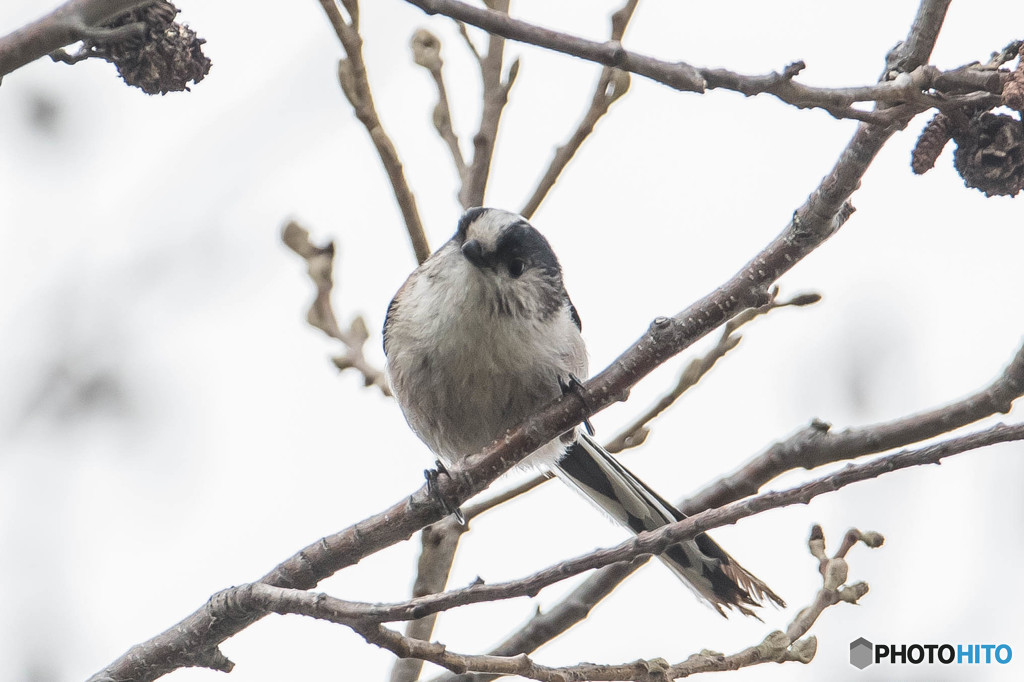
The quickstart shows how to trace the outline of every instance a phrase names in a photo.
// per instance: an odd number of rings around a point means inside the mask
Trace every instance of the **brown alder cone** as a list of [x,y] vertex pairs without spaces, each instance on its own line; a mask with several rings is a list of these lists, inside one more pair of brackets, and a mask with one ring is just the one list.
[[989,196],[1001,195],[1014,196],[1024,188],[1024,124],[1017,118],[1007,115],[983,112],[971,118],[965,132],[954,135],[958,145],[954,155],[954,165],[967,186],[977,188]]
[[165,94],[172,91],[189,90],[187,83],[199,83],[209,71],[212,62],[203,54],[201,46],[206,42],[186,25],[175,23],[174,19],[179,11],[171,2],[159,1],[120,15],[105,27],[114,28],[136,24],[144,25],[141,36],[115,40],[86,40],[82,51],[114,63],[126,83],[140,88],[148,94]]

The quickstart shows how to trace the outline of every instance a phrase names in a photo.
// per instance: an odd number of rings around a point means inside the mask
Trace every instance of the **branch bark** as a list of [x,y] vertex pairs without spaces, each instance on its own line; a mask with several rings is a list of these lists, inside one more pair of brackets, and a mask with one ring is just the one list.
[[[513,40],[560,52],[641,75],[680,91],[702,93],[711,89],[727,89],[746,95],[768,94],[799,108],[821,108],[837,118],[846,118],[883,125],[904,117],[906,113],[880,109],[868,111],[852,107],[855,103],[906,104],[919,112],[931,107],[948,108],[963,105],[962,98],[949,96],[959,92],[983,92],[994,97],[1000,93],[1008,72],[966,68],[943,72],[933,67],[925,67],[926,59],[920,59],[920,54],[930,54],[949,0],[924,3],[925,13],[918,13],[909,38],[889,55],[886,72],[902,74],[900,78],[887,79],[875,85],[838,88],[822,88],[805,85],[793,80],[805,66],[797,60],[781,71],[760,75],[741,74],[725,69],[698,67],[682,62],[668,62],[624,49],[618,41],[597,42],[533,25],[484,8],[478,8],[458,0],[406,0],[429,14],[441,14]],[[945,96],[926,94],[933,89],[942,92]]]
[[153,0],[70,0],[46,15],[24,27],[0,38],[0,80],[5,75],[37,59],[45,56],[65,46],[87,38],[102,38],[109,34],[100,27],[115,17]]

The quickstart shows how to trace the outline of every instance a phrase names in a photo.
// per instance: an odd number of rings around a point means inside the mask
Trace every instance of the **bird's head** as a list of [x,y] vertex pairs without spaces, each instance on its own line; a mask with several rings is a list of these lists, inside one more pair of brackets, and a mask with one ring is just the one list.
[[467,210],[460,220],[453,241],[469,265],[471,282],[483,287],[482,294],[492,302],[495,312],[508,315],[544,318],[559,309],[567,300],[563,285],[560,265],[546,238],[522,216],[498,209],[477,207]]

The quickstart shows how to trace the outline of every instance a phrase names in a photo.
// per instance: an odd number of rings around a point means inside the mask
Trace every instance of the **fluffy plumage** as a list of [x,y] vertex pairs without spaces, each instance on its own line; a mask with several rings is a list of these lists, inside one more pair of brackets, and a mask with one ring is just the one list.
[[[384,344],[393,390],[411,427],[444,464],[451,464],[479,451],[558,396],[569,377],[587,377],[587,361],[579,317],[564,288],[560,265],[547,240],[521,216],[497,209],[472,208],[461,217],[455,235],[409,276],[390,304],[384,328]],[[568,444],[557,438],[530,455],[523,463],[546,467],[622,525],[634,532],[649,531],[685,517],[584,433],[576,432]],[[765,599],[784,606],[782,599],[741,566],[704,533],[691,541],[671,546],[660,558],[701,598],[725,616],[723,606],[754,616],[747,606],[759,606]]]

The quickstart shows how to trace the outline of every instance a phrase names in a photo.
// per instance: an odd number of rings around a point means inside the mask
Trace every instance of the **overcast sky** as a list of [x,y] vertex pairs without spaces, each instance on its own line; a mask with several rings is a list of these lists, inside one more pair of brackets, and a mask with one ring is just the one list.
[[[218,590],[257,578],[305,545],[383,509],[418,487],[432,458],[390,401],[330,364],[336,346],[303,321],[313,291],[302,262],[279,243],[280,226],[291,217],[338,247],[335,306],[344,323],[361,313],[371,329],[370,358],[382,365],[379,332],[389,300],[416,263],[380,163],[336,82],[340,47],[317,2],[181,2],[182,18],[206,39],[213,70],[193,91],[152,98],[124,85],[103,61],[69,66],[40,60],[3,78],[0,97],[0,678],[42,681],[84,679],[133,645],[177,622]],[[857,211],[842,231],[779,281],[784,296],[817,290],[824,300],[812,308],[779,311],[750,325],[740,346],[662,420],[627,464],[668,498],[682,499],[818,416],[840,428],[891,419],[959,399],[992,381],[1018,349],[1024,332],[1022,199],[987,198],[963,186],[947,149],[931,174],[911,176],[908,153],[928,113],[891,140],[852,199]],[[1023,447],[1006,445],[955,457],[941,466],[900,472],[713,532],[719,542],[788,601],[790,609],[726,621],[701,605],[656,561],[638,572],[576,628],[535,655],[545,665],[685,657],[704,648],[731,653],[784,628],[821,585],[805,541],[812,523],[822,523],[833,548],[849,526],[884,533],[884,548],[850,552],[850,579],[872,586],[860,606],[837,605],[819,620],[816,661],[727,673],[735,679],[884,679],[892,670],[855,671],[848,663],[849,641],[1011,644],[1017,655],[1010,666],[969,669],[971,679],[1018,679],[1024,648],[1019,570],[1024,557]],[[856,124],[735,93],[682,94],[637,77],[533,219],[559,255],[596,372],[632,343],[655,316],[676,313],[726,280],[780,231],[835,161]],[[917,2],[700,2],[641,1],[625,46],[666,59],[762,74],[803,58],[805,83],[828,86],[871,84],[879,77],[886,52],[907,33]],[[450,236],[460,213],[455,172],[432,126],[433,82],[409,57],[408,41],[415,28],[427,26],[441,38],[455,125],[468,152],[479,111],[479,76],[452,24],[396,0],[362,3],[366,61],[382,121],[399,150],[434,248]],[[496,150],[487,204],[517,211],[587,106],[600,66],[512,43],[506,52],[523,60]],[[568,557],[623,540],[621,532],[562,486],[552,484],[475,522],[452,569],[451,586],[516,578]],[[270,616],[222,645],[236,671],[177,670],[172,681],[384,680],[393,658],[343,628],[302,618]],[[954,2],[932,59],[942,69],[981,59],[1022,35],[1021,2]],[[441,615],[436,637],[458,652],[483,652],[577,583],[569,580],[533,598],[468,608]],[[323,582],[321,589],[345,599],[393,601],[408,597],[417,550],[415,541],[385,551]],[[515,15],[602,41],[617,1],[551,3],[514,1]],[[609,437],[671,385],[679,368],[708,343],[668,363],[633,390],[631,399],[594,417],[599,436]],[[0,34],[36,18],[46,3],[10,0],[0,5]],[[964,668],[906,667],[899,677],[958,679]],[[825,471],[791,473],[768,487],[782,489]]]

